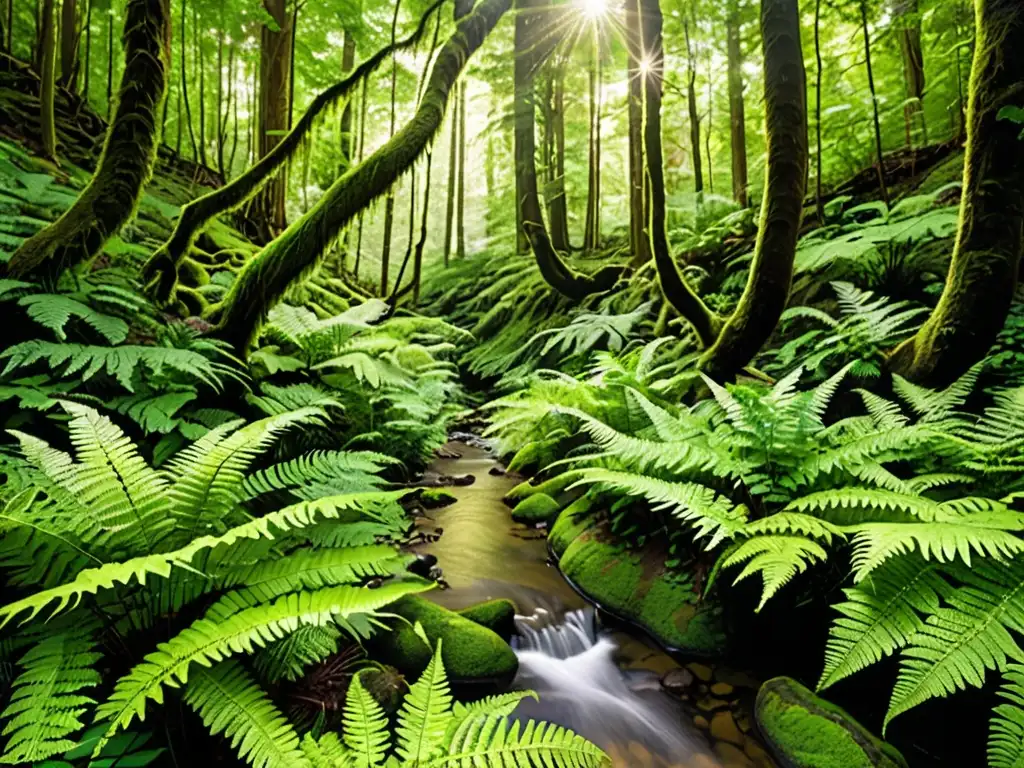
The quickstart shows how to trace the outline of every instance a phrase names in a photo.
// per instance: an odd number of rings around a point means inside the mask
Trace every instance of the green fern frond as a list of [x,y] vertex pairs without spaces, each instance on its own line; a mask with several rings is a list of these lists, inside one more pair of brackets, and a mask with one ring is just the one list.
[[425,768],[472,768],[483,765],[513,765],[523,768],[599,768],[607,763],[608,758],[600,749],[583,738],[560,726],[530,720],[523,726],[517,720],[509,724],[503,715],[467,719],[456,732],[448,748],[448,753],[430,761]]
[[903,652],[900,671],[885,719],[886,726],[898,715],[934,697],[943,697],[969,686],[980,687],[988,670],[1005,670],[1008,658],[1024,661],[1024,653],[1008,631],[1024,632],[1024,565],[1017,563],[992,563],[980,561],[969,572],[957,573],[969,583],[954,591],[946,600],[946,606],[933,613],[911,638]]
[[29,317],[44,327],[54,332],[59,340],[64,341],[67,337],[64,329],[71,317],[76,317],[91,327],[111,344],[119,344],[124,341],[128,334],[128,324],[122,319],[105,314],[68,296],[59,294],[34,294],[21,298],[18,303],[25,308]]
[[304,755],[313,768],[352,768],[353,764],[351,754],[339,738],[338,734],[332,731],[327,731],[317,741],[310,732],[304,735],[300,745]]
[[441,643],[439,639],[435,652],[424,673],[409,689],[399,713],[399,724],[397,730],[397,754],[404,761],[414,766],[424,764],[443,747],[448,725],[452,716],[450,711],[452,698],[441,656]]
[[988,745],[988,768],[1019,768],[1024,762],[1024,664],[1011,664],[1003,673],[1003,685],[998,694],[1009,703],[1000,704],[993,709],[993,717],[991,721]]
[[370,490],[383,485],[383,480],[376,475],[385,467],[400,464],[398,460],[384,454],[370,451],[315,451],[290,461],[277,464],[247,477],[244,482],[245,498],[253,498],[262,494],[283,490],[298,492],[304,485],[317,483],[336,485],[341,482],[349,482],[362,486],[350,490]]
[[231,658],[209,667],[200,667],[193,671],[185,688],[184,700],[200,717],[213,735],[223,734],[240,758],[256,768],[274,768],[278,766],[293,766],[297,768],[310,768],[310,764],[300,747],[298,735],[293,727],[242,665]]
[[845,538],[845,533],[840,527],[815,517],[794,512],[783,511],[745,524],[741,530],[742,535],[751,537],[768,534],[797,534],[811,538],[824,540],[827,544],[831,544],[833,537]]
[[344,728],[344,742],[351,752],[355,768],[375,768],[383,763],[384,757],[390,745],[390,735],[388,731],[388,721],[384,711],[363,686],[359,675],[355,675],[349,685],[343,718]]
[[940,422],[952,416],[972,392],[984,367],[984,361],[975,365],[956,381],[944,390],[932,390],[912,383],[897,374],[893,374],[893,388],[919,417],[922,423]]
[[939,609],[940,599],[948,597],[952,587],[939,575],[936,564],[923,565],[916,557],[891,559],[856,586],[843,590],[847,600],[833,607],[842,615],[832,625],[825,653],[825,665],[818,684],[819,691],[879,661],[905,646],[924,623],[919,614],[931,615]]
[[341,631],[334,625],[326,625],[320,626],[306,625],[284,638],[259,651],[254,658],[254,664],[262,679],[273,684],[282,680],[295,680],[302,676],[307,667],[325,660],[338,651],[339,641],[342,635]]
[[763,583],[762,597],[756,610],[760,611],[769,599],[773,596],[794,577],[816,561],[825,561],[828,553],[818,544],[810,539],[794,536],[773,535],[755,537],[744,542],[724,556],[721,568],[726,568],[745,563],[743,570],[735,579],[735,584],[756,573],[761,573]]

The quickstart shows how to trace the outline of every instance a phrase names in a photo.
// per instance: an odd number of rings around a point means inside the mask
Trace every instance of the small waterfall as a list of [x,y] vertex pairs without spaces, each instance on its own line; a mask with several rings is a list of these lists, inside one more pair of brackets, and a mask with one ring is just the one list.
[[596,743],[612,755],[616,767],[718,765],[709,754],[707,745],[672,699],[661,690],[653,673],[636,675],[620,670],[614,660],[618,647],[611,637],[598,629],[595,613],[591,607],[563,614],[539,606],[531,616],[517,616],[516,623],[519,635],[512,640],[521,664],[514,687],[537,691],[541,701],[525,700],[516,711],[516,717],[548,720],[572,729]]

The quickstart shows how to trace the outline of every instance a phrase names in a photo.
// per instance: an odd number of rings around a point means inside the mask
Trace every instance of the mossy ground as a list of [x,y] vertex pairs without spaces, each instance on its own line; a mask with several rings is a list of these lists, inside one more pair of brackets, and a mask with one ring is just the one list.
[[755,712],[760,731],[787,768],[907,768],[907,764],[898,751],[873,735],[841,708],[817,696],[791,678],[774,678],[762,686],[757,696]]

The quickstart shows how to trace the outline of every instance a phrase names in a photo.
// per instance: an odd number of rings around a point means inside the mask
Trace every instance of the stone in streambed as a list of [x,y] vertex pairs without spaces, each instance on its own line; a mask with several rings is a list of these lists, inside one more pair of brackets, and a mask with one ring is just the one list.
[[528,524],[549,524],[560,511],[560,505],[554,498],[544,493],[539,493],[527,497],[517,504],[511,513],[512,519],[517,522]]
[[516,632],[515,617],[517,610],[516,605],[509,599],[496,599],[481,603],[459,611],[460,616],[489,629],[500,637],[507,643]]
[[898,751],[871,733],[841,708],[817,696],[795,680],[781,676],[764,683],[756,696],[755,717],[760,731],[774,755],[784,768],[907,768],[907,763]]
[[694,684],[694,674],[685,668],[677,668],[671,670],[662,677],[661,682],[662,687],[669,693],[679,696],[687,692]]
[[429,509],[436,509],[454,504],[457,500],[455,496],[448,492],[440,488],[424,488],[420,494],[419,499],[424,508]]
[[[495,632],[458,613],[446,609],[422,597],[411,595],[392,603],[386,610],[404,619],[390,622],[391,631],[379,631],[366,644],[370,657],[397,668],[408,679],[417,679],[427,667],[438,640],[442,640],[442,658],[446,670],[454,685],[468,696],[481,696],[503,690],[510,684],[518,668],[518,660],[509,645]],[[413,628],[416,622],[420,623],[430,643],[426,645]]]

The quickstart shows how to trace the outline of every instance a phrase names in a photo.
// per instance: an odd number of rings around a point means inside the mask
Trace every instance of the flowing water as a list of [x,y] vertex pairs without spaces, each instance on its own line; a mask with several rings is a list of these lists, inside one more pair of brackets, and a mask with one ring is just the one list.
[[[659,672],[672,662],[634,637],[600,629],[594,613],[549,564],[544,534],[514,524],[502,499],[519,479],[490,473],[498,465],[484,448],[451,442],[448,448],[461,454],[460,458],[437,459],[430,470],[441,475],[474,474],[474,484],[447,488],[458,499],[454,505],[428,512],[420,527],[426,533],[444,529],[438,540],[415,547],[417,552],[436,555],[450,589],[433,593],[431,598],[455,610],[490,598],[513,599],[522,615],[517,617],[518,636],[512,640],[521,664],[515,687],[537,691],[540,701],[525,701],[516,712],[518,717],[541,719],[567,726],[606,749],[617,768],[709,768],[721,765],[711,754],[707,743],[675,700],[661,690]],[[625,661],[641,658],[654,660],[649,669],[624,669]]]

